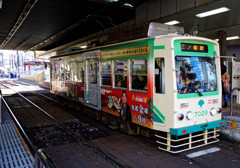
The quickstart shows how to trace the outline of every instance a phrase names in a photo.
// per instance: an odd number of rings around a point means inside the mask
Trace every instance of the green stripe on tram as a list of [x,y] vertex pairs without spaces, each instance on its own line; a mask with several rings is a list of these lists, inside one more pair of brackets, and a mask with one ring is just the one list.
[[165,49],[165,45],[160,45],[162,46],[154,46],[154,49]]
[[156,106],[153,106],[154,111],[162,122],[163,124],[165,121],[165,116],[158,110]]

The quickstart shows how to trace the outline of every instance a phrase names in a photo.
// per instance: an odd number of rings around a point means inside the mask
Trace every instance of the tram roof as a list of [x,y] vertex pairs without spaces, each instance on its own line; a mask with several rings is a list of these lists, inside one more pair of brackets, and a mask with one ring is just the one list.
[[[102,46],[92,47],[94,48],[89,48],[81,50],[79,50],[67,53],[63,53],[52,57],[50,57],[54,59],[55,58],[62,57],[66,57],[75,55],[88,52],[91,51],[95,51],[99,50],[103,48],[110,48],[116,46],[123,45],[127,44],[132,43],[143,41],[144,41],[148,42],[147,41],[155,38],[157,37],[144,37],[146,38],[134,39],[136,40],[127,41],[111,44],[106,45]],[[162,36],[160,37],[165,37],[163,36]]]
[[[198,41],[202,41],[207,42],[214,43],[218,45],[218,43],[214,40],[209,39],[204,37],[191,36],[187,35],[180,35],[176,33],[172,33],[172,34],[161,35],[159,36],[155,36],[143,38],[123,42],[101,46],[85,49],[72,52],[66,53],[64,53],[51,57],[51,59],[56,59],[61,57],[63,59],[68,59],[68,57],[70,57],[85,53],[87,52],[100,50],[104,48],[109,49],[113,48],[111,47],[116,47],[121,46],[120,49],[125,48],[124,46],[126,46],[131,43],[143,42],[145,43],[140,44],[136,44],[133,48],[137,46],[141,47],[142,46],[148,44],[148,41],[152,39],[166,38],[165,39],[164,41],[166,41],[166,39],[171,40],[173,39],[178,40],[178,39],[182,40],[186,39],[185,40],[189,39],[190,41],[194,41],[194,40]],[[118,47],[117,49],[119,49]],[[130,47],[131,49],[131,46]]]

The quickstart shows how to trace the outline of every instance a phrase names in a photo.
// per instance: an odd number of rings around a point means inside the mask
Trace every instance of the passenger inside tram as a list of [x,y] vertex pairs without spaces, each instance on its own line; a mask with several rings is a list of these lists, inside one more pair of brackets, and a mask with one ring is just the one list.
[[115,75],[115,85],[116,87],[127,88],[127,76],[121,75]]
[[147,90],[147,78],[146,76],[134,75],[132,77],[132,89],[143,90]]
[[117,87],[121,87],[122,83],[122,81],[120,79],[117,83]]
[[177,84],[178,92],[180,93],[184,93],[184,90],[181,90],[186,87],[185,84],[185,82],[182,77],[181,72],[178,76],[177,74]]
[[215,59],[214,59],[210,57],[198,57],[194,56],[190,57],[182,56],[177,56],[175,60],[176,71],[176,75],[177,89],[178,93],[183,94],[194,93],[198,93],[201,97],[203,92],[209,92],[216,91],[217,89],[216,68],[215,63]]

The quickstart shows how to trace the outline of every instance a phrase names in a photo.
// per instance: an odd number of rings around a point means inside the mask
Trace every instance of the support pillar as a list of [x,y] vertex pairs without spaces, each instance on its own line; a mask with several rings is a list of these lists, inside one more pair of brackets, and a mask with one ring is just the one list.
[[[225,31],[222,30],[218,32],[219,40],[220,54],[220,56],[226,56],[227,42],[226,40],[227,34]],[[226,62],[226,58],[221,58],[221,63],[222,65],[225,60]]]

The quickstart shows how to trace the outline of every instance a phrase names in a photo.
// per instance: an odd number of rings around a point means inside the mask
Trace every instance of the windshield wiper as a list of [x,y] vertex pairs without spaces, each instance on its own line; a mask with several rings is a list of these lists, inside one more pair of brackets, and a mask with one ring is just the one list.
[[203,96],[203,94],[198,90],[199,89],[195,87],[197,86],[190,86],[190,88],[197,92],[199,95],[199,96]]

